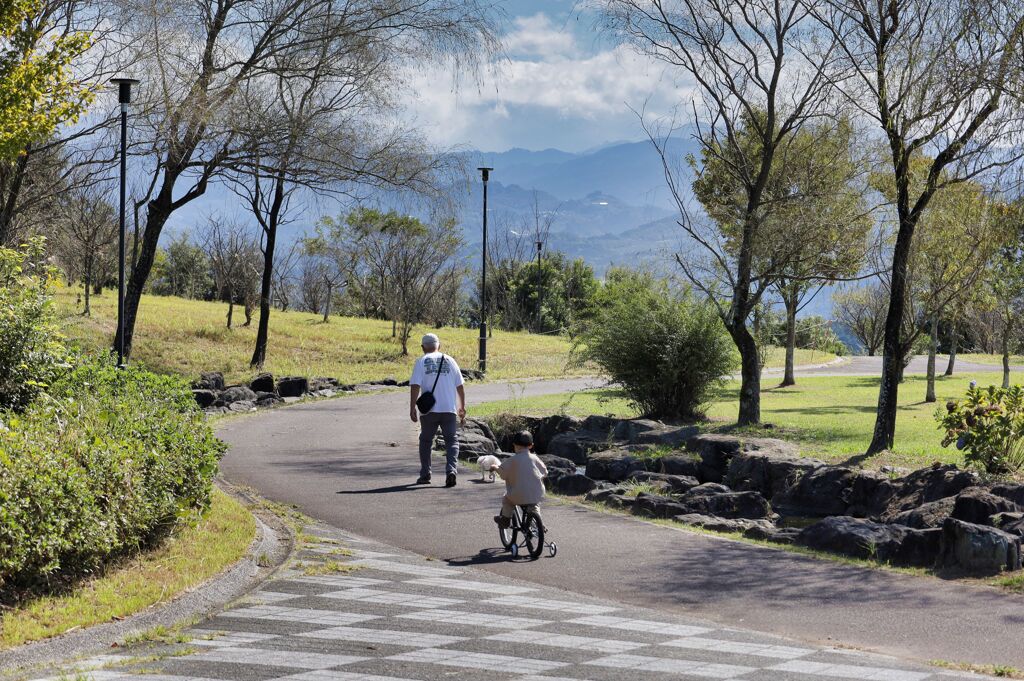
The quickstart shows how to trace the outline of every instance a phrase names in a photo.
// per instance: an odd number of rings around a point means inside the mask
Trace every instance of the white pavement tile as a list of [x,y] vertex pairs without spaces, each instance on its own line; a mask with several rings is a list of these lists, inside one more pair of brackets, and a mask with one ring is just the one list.
[[506,632],[486,637],[484,640],[492,640],[588,651],[594,651],[604,653],[617,653],[626,652],[648,645],[636,642],[568,635],[532,630]]
[[328,626],[343,626],[380,618],[380,616],[323,610],[266,605],[241,608],[220,613],[224,617],[253,619],[269,621],[279,621],[298,622]]
[[443,646],[465,640],[465,637],[460,637],[404,631],[384,630],[354,627],[334,627],[298,634],[302,637],[333,640],[340,640],[387,644],[411,647],[418,647],[429,648]]
[[324,575],[300,576],[289,578],[289,581],[308,583],[331,586],[335,586],[343,588],[370,587],[385,584],[394,583],[390,580],[366,578],[340,574],[333,575]]
[[735,665],[730,665],[678,659],[671,659],[625,654],[621,654],[588,661],[583,664],[596,666],[627,669],[635,671],[650,671],[718,679],[731,679],[755,671],[757,668]]
[[482,601],[481,604],[489,604],[545,610],[574,614],[591,615],[603,614],[615,611],[619,608],[590,604],[547,599],[543,598],[517,595],[509,595]]
[[189,629],[187,634],[193,637],[188,644],[205,647],[231,647],[259,642],[280,637],[280,635],[254,632],[210,630],[202,629]]
[[708,633],[713,631],[705,627],[671,624],[664,622],[634,619],[603,615],[596,615],[567,620],[567,623],[632,631],[637,631],[681,637],[691,636]]
[[263,603],[275,603],[303,597],[303,594],[284,593],[280,592],[266,591],[258,591],[250,594],[245,599],[247,602],[252,601]]
[[815,653],[813,649],[722,640],[697,637],[688,637],[661,643],[661,645],[680,648],[757,656],[780,659],[795,659]]
[[206,651],[192,656],[191,660],[254,665],[288,667],[304,669],[325,669],[367,660],[371,658],[357,656],[324,654],[294,651],[251,648],[240,649],[236,648],[226,648]]
[[524,674],[537,674],[569,665],[567,663],[462,651],[446,649],[424,649],[386,658],[390,660],[480,669],[496,672],[504,672]]
[[387,572],[394,572],[423,577],[455,577],[463,573],[457,570],[390,561],[375,559],[361,559],[347,563],[351,565],[357,565]]
[[372,603],[401,605],[412,608],[439,608],[462,604],[464,600],[426,596],[421,594],[405,593],[367,588],[356,588],[339,591],[317,594],[321,597],[342,600],[349,600]]
[[518,594],[536,591],[536,589],[532,588],[481,582],[477,581],[437,578],[424,578],[411,580],[405,583],[416,585],[428,586],[467,591],[474,591],[488,593]]
[[361,673],[348,672],[335,670],[316,670],[278,678],[274,681],[416,681],[410,679]]
[[517,629],[549,624],[548,620],[506,616],[441,609],[428,610],[397,615],[398,618],[467,625],[492,628],[507,629]]
[[865,666],[845,665],[817,662],[806,660],[794,660],[766,668],[770,670],[793,672],[827,677],[857,679],[865,681],[919,681],[933,675],[929,673]]

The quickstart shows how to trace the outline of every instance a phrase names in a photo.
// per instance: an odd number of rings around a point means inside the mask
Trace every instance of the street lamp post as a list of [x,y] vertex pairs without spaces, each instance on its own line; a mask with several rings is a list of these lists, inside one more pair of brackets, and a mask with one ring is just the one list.
[[536,242],[537,254],[537,294],[538,298],[537,303],[537,333],[542,332],[542,309],[543,287],[542,265],[541,261],[543,241],[538,239]]
[[481,306],[479,349],[478,367],[481,372],[486,372],[487,342],[487,294],[486,283],[487,261],[487,199],[489,174],[494,168],[484,167],[477,168],[481,173],[483,185],[483,217],[482,221],[483,233],[482,258]]
[[117,337],[118,367],[123,369],[124,363],[125,333],[124,315],[126,240],[126,225],[125,214],[126,192],[126,167],[127,121],[128,107],[131,101],[131,87],[140,81],[132,78],[118,77],[110,80],[118,85],[121,116],[120,143],[120,192],[119,223],[119,275]]

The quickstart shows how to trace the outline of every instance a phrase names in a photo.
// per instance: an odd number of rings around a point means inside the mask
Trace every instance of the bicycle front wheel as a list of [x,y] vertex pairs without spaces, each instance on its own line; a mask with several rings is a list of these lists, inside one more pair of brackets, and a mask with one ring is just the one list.
[[518,536],[518,528],[520,524],[520,513],[518,508],[514,510],[514,515],[510,522],[510,526],[506,528],[499,527],[499,538],[505,550],[511,550],[513,546],[517,544]]
[[531,559],[538,559],[543,550],[544,546],[544,530],[539,518],[534,511],[529,511],[524,514],[522,524],[522,529],[526,546]]

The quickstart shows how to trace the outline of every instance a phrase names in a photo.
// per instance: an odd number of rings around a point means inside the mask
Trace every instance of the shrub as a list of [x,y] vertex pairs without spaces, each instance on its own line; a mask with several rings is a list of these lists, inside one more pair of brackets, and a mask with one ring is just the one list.
[[609,281],[598,297],[599,304],[592,317],[577,329],[573,350],[576,363],[592,362],[601,367],[615,382],[620,384],[633,406],[645,416],[657,418],[676,417],[691,419],[701,417],[705,406],[726,375],[735,368],[736,362],[732,344],[715,310],[708,304],[696,300],[688,293],[673,295],[666,284],[645,275],[620,273],[615,279]]
[[970,388],[963,400],[947,402],[945,414],[940,409],[935,415],[945,432],[942,442],[944,447],[954,444],[963,451],[966,462],[989,473],[998,474],[1012,473],[1024,468],[1024,390],[1019,385],[1004,389],[991,386],[987,388]]
[[44,244],[43,240],[35,240],[17,250],[0,248],[0,409],[23,409],[51,380],[62,361],[64,351],[53,314],[49,283],[52,272],[43,264]]
[[136,368],[118,370],[99,359],[86,358],[19,414],[0,412],[0,494],[0,590],[9,601],[20,591],[48,586],[95,571],[105,559],[137,549],[161,537],[180,520],[209,507],[212,481],[223,446],[213,435],[182,380],[153,374]]

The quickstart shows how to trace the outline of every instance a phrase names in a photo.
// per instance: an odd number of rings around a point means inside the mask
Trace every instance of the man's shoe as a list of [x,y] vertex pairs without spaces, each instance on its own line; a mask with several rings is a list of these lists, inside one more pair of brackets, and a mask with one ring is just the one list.
[[494,516],[494,520],[498,526],[502,529],[508,529],[511,524],[511,519],[500,515]]
[[416,481],[415,485],[421,485],[430,484],[431,480],[431,476],[420,476]]
[[445,487],[449,488],[456,486],[456,474],[452,473],[448,473],[446,477]]

